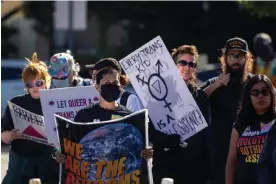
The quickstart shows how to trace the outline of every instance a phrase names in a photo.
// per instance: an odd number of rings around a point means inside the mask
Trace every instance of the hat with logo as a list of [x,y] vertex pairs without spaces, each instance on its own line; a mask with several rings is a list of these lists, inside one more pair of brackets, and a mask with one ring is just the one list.
[[120,74],[122,70],[120,65],[118,61],[116,59],[112,58],[105,58],[103,59],[102,59],[95,64],[90,65],[86,65],[86,68],[93,70],[100,70],[100,69],[108,67],[116,69]]
[[228,40],[227,40],[225,48],[226,49],[226,53],[231,50],[238,50],[243,52],[247,52],[249,49],[248,50],[248,45],[246,41],[238,37],[234,37],[236,38],[232,38]]

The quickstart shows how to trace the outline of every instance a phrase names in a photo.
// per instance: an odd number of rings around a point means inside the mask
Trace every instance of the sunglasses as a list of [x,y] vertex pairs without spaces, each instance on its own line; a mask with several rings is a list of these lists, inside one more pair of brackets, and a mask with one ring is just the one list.
[[227,57],[229,60],[235,60],[233,59],[239,60],[243,58],[244,56],[244,54],[228,54]]
[[254,89],[250,91],[250,95],[256,97],[258,97],[261,93],[262,95],[263,96],[268,96],[270,92],[269,91],[268,89],[258,90],[259,89]]
[[196,68],[196,64],[195,61],[188,62],[184,60],[179,60],[181,61],[177,61],[177,65],[178,64],[182,66],[187,66],[187,65],[192,68]]
[[29,88],[38,87],[42,87],[44,83],[44,80],[38,80],[33,83],[34,82],[26,82],[25,84],[26,88],[31,89]]

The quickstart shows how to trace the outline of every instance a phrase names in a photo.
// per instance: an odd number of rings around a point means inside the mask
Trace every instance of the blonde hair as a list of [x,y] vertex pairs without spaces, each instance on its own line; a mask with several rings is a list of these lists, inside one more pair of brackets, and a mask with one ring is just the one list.
[[31,60],[27,58],[24,58],[27,60],[28,64],[24,69],[22,73],[22,81],[25,83],[29,81],[33,80],[38,77],[41,77],[44,81],[47,88],[49,88],[51,83],[51,77],[48,72],[48,69],[45,63],[44,62],[39,60],[37,56],[37,52],[33,53]]
[[[199,56],[198,51],[196,47],[197,46],[191,45],[181,45],[183,46],[179,46],[179,47],[172,50],[173,52],[171,54],[174,61],[175,62],[177,62],[179,56],[183,54],[189,54],[193,56],[194,56],[195,60],[196,64],[197,63]],[[197,79],[197,75],[196,70],[192,75],[192,76],[189,82],[193,87],[196,87]]]
[[[246,81],[249,73],[252,73],[253,70],[254,58],[253,56],[248,50],[245,55],[246,60],[245,63],[243,77],[243,81]],[[224,47],[222,50],[222,54],[220,58],[219,58],[221,65],[221,66],[223,73],[226,73],[227,66],[226,61],[226,50]]]

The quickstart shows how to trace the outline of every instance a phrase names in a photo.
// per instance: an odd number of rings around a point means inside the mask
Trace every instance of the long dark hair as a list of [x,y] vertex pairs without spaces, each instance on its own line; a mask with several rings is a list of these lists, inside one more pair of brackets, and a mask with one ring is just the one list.
[[272,84],[271,80],[264,75],[254,75],[254,76],[248,79],[244,87],[242,96],[239,109],[237,115],[236,119],[236,123],[241,123],[245,125],[246,126],[250,125],[250,124],[256,115],[256,113],[251,100],[250,96],[250,92],[254,85],[261,82],[264,82],[268,88],[271,96],[271,103],[266,114],[269,119],[272,120],[276,118],[276,113],[275,111],[276,105],[275,90]]

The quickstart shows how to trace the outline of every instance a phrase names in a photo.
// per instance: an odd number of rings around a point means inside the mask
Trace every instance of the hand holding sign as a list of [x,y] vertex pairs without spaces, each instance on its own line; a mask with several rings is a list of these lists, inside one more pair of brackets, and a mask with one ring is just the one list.
[[23,139],[23,137],[22,133],[18,132],[20,131],[16,129],[14,129],[10,132],[11,136],[11,141],[15,140],[16,139]]

